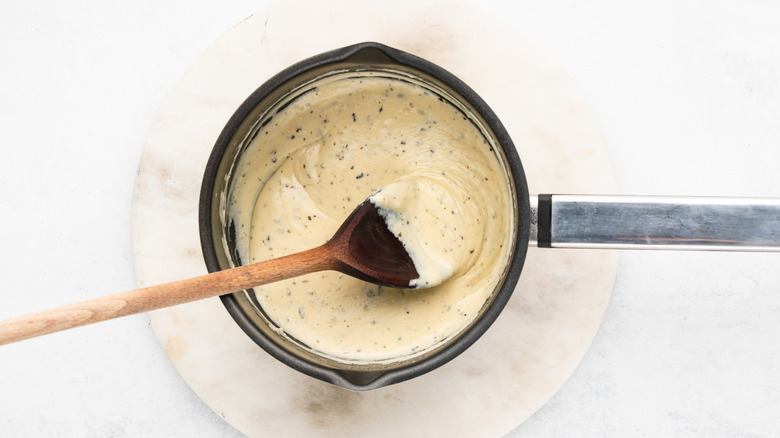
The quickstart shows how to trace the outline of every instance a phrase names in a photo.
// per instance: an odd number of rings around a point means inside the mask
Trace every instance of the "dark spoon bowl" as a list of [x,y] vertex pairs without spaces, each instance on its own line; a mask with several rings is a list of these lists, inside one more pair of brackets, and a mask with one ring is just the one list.
[[270,109],[313,86],[318,80],[345,73],[359,75],[363,72],[377,72],[424,85],[444,96],[479,128],[506,169],[510,194],[514,200],[513,243],[510,259],[496,288],[473,322],[456,336],[419,355],[390,361],[365,363],[346,363],[323,356],[297,340],[283,333],[265,313],[250,290],[220,297],[229,313],[250,338],[276,359],[309,376],[355,391],[370,390],[404,381],[428,372],[448,362],[467,349],[487,330],[505,306],[516,286],[528,249],[530,213],[528,189],[522,165],[508,133],[487,104],[469,87],[449,72],[419,57],[376,43],[361,43],[321,54],[295,64],[271,78],[250,95],[229,120],[218,139],[207,164],[201,188],[199,214],[201,243],[207,268],[212,272],[243,264],[236,248],[236,231],[225,213],[226,197],[231,185],[231,170],[258,129]]

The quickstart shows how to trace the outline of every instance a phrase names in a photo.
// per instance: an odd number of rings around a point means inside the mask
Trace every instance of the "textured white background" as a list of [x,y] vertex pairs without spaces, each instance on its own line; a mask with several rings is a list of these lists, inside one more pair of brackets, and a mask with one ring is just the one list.
[[[219,34],[269,2],[256,1],[84,2],[29,1],[0,3],[0,263],[0,318],[134,288],[130,242],[130,204],[137,162],[158,107],[186,68]],[[617,1],[484,1],[480,3],[527,33],[572,75],[598,118],[611,153],[621,193],[780,196],[780,4],[766,1],[666,1],[625,4]],[[562,391],[510,436],[776,436],[780,429],[780,256],[776,254],[623,253],[613,299],[592,349]],[[0,348],[0,436],[238,436],[235,431],[195,397],[167,360],[143,314]]]

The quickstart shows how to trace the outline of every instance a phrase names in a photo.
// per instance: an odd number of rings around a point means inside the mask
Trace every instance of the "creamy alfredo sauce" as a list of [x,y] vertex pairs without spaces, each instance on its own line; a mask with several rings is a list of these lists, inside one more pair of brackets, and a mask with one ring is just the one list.
[[258,302],[280,330],[329,358],[350,363],[383,362],[409,358],[425,352],[458,334],[473,321],[498,284],[511,249],[512,205],[506,174],[492,149],[477,127],[457,108],[422,86],[378,75],[353,78],[344,75],[303,94],[265,121],[233,170],[235,181],[229,197],[228,216],[235,223],[237,250],[246,264],[299,252],[325,243],[360,202],[369,197],[384,213],[390,229],[399,236],[424,275],[410,287],[445,282],[427,290],[383,288],[333,271],[316,273],[255,288]]

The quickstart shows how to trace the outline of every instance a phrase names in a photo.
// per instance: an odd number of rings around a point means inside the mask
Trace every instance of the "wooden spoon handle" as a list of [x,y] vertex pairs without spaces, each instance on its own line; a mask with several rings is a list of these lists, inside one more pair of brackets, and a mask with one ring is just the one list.
[[111,295],[0,321],[0,345],[6,344],[59,331],[120,317],[167,307],[247,289],[252,287],[322,270],[330,269],[333,264],[329,250],[322,246],[306,251],[254,264],[217,272],[197,277],[139,289]]

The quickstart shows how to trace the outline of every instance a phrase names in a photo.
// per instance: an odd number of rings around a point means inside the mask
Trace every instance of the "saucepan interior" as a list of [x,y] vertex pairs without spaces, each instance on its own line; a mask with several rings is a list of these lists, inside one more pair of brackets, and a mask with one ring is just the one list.
[[330,83],[347,78],[385,78],[418,86],[453,105],[481,131],[487,145],[504,168],[514,217],[510,219],[511,249],[499,281],[473,321],[459,333],[422,351],[383,360],[347,360],[328,356],[286,332],[283,325],[274,321],[259,302],[253,289],[221,297],[230,314],[252,340],[274,357],[299,371],[316,378],[353,390],[372,389],[403,381],[437,368],[462,352],[484,333],[501,311],[515,288],[526,255],[530,214],[528,191],[522,166],[509,135],[495,115],[476,93],[450,73],[431,63],[415,56],[377,43],[363,43],[318,55],[294,65],[270,79],[249,96],[229,121],[218,139],[208,162],[202,185],[200,204],[200,234],[205,261],[210,272],[226,269],[248,263],[242,229],[247,225],[231,216],[229,205],[236,191],[239,178],[236,170],[248,147],[280,111],[299,102],[302,97]]

